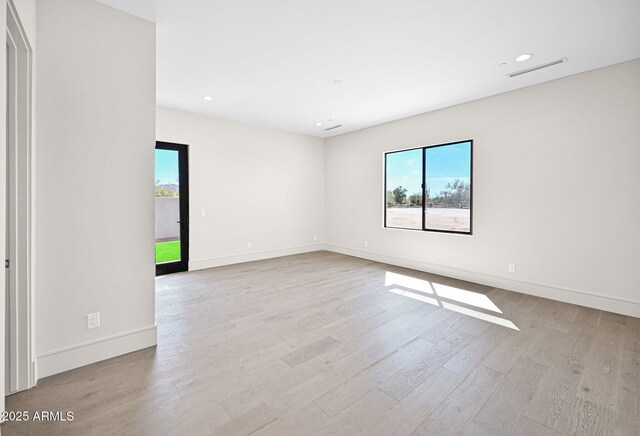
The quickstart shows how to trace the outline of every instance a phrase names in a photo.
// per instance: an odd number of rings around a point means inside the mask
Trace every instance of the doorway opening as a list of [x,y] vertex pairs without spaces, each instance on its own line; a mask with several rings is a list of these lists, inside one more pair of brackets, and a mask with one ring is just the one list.
[[188,162],[188,145],[163,142],[156,142],[155,161],[156,178],[155,187],[155,241],[156,275],[160,275],[188,270],[189,252],[189,211]]

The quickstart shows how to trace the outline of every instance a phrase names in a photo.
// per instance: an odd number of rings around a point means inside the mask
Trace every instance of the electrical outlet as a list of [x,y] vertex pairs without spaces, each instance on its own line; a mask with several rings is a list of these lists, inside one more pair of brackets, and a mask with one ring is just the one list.
[[92,329],[100,327],[100,314],[101,313],[97,312],[95,313],[91,313],[87,315],[87,327],[88,329]]
[[369,244],[367,240],[364,241],[364,246],[365,248],[369,247]]
[[206,215],[206,209],[202,208],[200,212],[201,217],[205,217]]
[[314,241],[317,241],[318,239],[318,235],[314,235],[313,238]]
[[513,273],[517,272],[516,271],[516,265],[512,263],[509,263],[508,266],[508,272]]
[[247,243],[247,248],[250,249],[252,248],[252,243],[250,242]]

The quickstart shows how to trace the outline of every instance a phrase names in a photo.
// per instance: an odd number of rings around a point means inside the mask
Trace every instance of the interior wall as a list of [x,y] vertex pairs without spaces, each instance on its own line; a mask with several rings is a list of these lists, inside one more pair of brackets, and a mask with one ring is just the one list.
[[[36,98],[37,133],[36,190],[36,348],[40,377],[155,344],[154,283],[154,201],[153,197],[155,125],[155,25],[151,23],[90,0],[38,0],[36,25],[38,37],[36,84],[38,91]],[[101,327],[88,331],[86,315],[100,311]]]
[[[318,249],[324,237],[324,152],[322,139],[159,107],[157,111],[157,140],[189,145],[190,204],[190,270]],[[203,208],[207,216],[200,215]]]
[[[640,197],[637,192],[640,163],[640,59],[629,62],[338,136],[326,140],[326,225],[328,247],[333,250],[584,305],[640,316],[640,277],[637,272],[640,237]],[[392,150],[449,142],[474,138],[473,236],[388,229],[383,228],[383,153]],[[507,273],[507,263],[516,263],[516,273]]]

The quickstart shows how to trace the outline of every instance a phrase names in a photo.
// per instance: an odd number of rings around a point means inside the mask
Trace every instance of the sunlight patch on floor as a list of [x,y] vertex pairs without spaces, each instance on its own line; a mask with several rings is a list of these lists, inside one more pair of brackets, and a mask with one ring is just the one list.
[[482,320],[513,329],[519,331],[519,329],[512,321],[505,319],[492,315],[466,308],[450,303],[446,302],[442,302],[442,307],[445,309],[451,310],[461,314],[473,317]]
[[469,291],[437,283],[432,283],[437,295],[447,299],[456,301],[495,312],[502,313],[502,311],[491,301],[487,295]]
[[428,281],[408,276],[390,272],[386,272],[385,277],[385,286],[399,286],[410,289],[422,292],[433,294],[430,282]]
[[491,300],[487,295],[447,285],[387,271],[385,275],[385,286],[392,287],[389,292],[456,312],[468,316],[519,331],[518,327],[510,320],[452,303],[452,301],[498,313],[503,313]]
[[437,306],[441,306],[436,299],[420,294],[396,288],[390,290],[390,292],[406,297],[410,298],[430,304]]

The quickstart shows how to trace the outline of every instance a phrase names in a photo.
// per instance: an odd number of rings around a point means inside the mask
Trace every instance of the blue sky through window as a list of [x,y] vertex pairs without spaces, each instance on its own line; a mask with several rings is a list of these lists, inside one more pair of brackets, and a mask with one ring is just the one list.
[[[456,179],[460,179],[468,183],[470,182],[471,155],[470,150],[471,142],[463,142],[446,146],[427,148],[426,164],[426,182],[432,196],[437,196],[444,187]],[[391,191],[398,186],[402,186],[407,189],[407,195],[421,193],[422,173],[422,149],[417,149],[387,154],[387,190]]]
[[427,165],[426,172],[426,180],[427,188],[430,189],[431,196],[437,196],[448,183],[453,183],[456,179],[460,179],[466,183],[470,182],[471,155],[470,150],[471,145],[470,141],[446,146],[427,148],[426,153],[426,161]]
[[160,184],[178,184],[179,177],[178,176],[178,152],[173,150],[156,149],[156,153],[155,176],[156,180],[160,180]]
[[387,176],[387,191],[391,191],[400,186],[407,189],[407,195],[420,194],[422,181],[422,149],[417,149],[387,154],[387,164],[386,168]]

